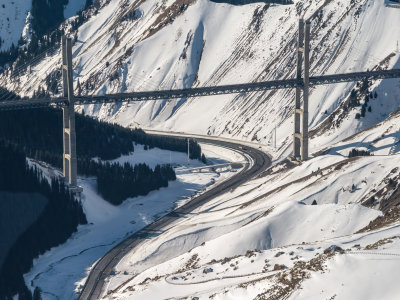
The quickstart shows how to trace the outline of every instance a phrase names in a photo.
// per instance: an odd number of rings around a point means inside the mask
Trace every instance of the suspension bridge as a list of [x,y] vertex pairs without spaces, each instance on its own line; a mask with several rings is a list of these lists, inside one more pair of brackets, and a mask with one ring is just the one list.
[[72,188],[77,187],[77,167],[75,125],[75,105],[117,103],[135,101],[148,101],[165,99],[189,98],[216,95],[258,92],[281,89],[296,89],[294,117],[293,148],[293,158],[300,160],[308,160],[308,106],[309,88],[313,86],[365,80],[373,80],[395,78],[400,78],[400,69],[382,70],[318,76],[309,76],[310,62],[309,58],[310,48],[310,22],[300,19],[299,24],[297,52],[297,71],[294,79],[288,79],[227,85],[201,87],[182,89],[160,90],[111,94],[79,96],[74,95],[72,60],[72,42],[70,38],[63,37],[61,42],[63,92],[62,96],[58,97],[13,99],[0,101],[0,111],[39,108],[54,106],[61,107],[63,111],[63,122],[64,150],[63,171],[65,179]]

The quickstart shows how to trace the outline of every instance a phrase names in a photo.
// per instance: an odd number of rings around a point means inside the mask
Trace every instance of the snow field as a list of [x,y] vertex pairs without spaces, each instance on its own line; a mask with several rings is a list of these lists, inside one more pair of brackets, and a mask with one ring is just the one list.
[[[5,0],[0,0],[0,36],[2,40],[2,44],[0,50],[8,50],[13,43],[15,47],[18,46],[18,41],[22,35],[25,41],[30,41],[30,35],[32,34],[30,21],[31,16],[30,12],[32,7],[32,0],[17,0],[13,1]],[[64,17],[67,19],[76,15],[76,13],[84,7],[86,0],[69,0],[64,10]]]
[[[284,169],[256,180],[208,203],[191,214],[173,224],[161,235],[146,241],[122,260],[115,269],[116,275],[110,276],[105,294],[110,293],[109,297],[126,298],[134,298],[140,294],[152,299],[164,299],[170,297],[192,297],[201,295],[200,299],[205,299],[214,294],[218,295],[217,299],[253,299],[257,294],[277,285],[265,278],[261,280],[257,288],[244,288],[239,284],[262,277],[264,264],[262,258],[253,262],[246,258],[235,270],[236,263],[227,271],[222,267],[210,262],[243,256],[249,251],[274,254],[284,249],[287,259],[275,258],[270,264],[273,268],[275,263],[284,264],[290,269],[293,264],[292,258],[300,251],[293,249],[302,246],[301,255],[309,260],[331,245],[364,239],[371,243],[395,234],[399,234],[398,229],[384,229],[373,233],[353,234],[382,214],[380,211],[362,206],[359,202],[368,192],[377,187],[400,160],[399,155],[368,157],[362,157],[349,161],[333,172],[343,158],[327,155],[316,158],[293,169]],[[310,168],[314,165],[321,166],[322,174],[309,176]],[[345,296],[352,292],[347,286],[343,291]],[[296,252],[287,258],[288,248]],[[316,199],[319,205],[311,205],[312,199]],[[356,190],[346,189],[353,184],[356,186]],[[363,294],[359,293],[355,299],[362,299]],[[266,186],[273,186],[274,190],[268,190]],[[310,288],[310,293],[315,293],[316,289]],[[367,274],[363,273],[364,279],[368,281]],[[196,264],[190,263],[191,259],[196,261]],[[326,285],[333,285],[330,280]],[[314,245],[309,249],[308,244]]]
[[[146,299],[191,298],[208,299],[212,297],[216,299],[254,299],[259,293],[265,293],[268,289],[272,289],[268,295],[273,294],[274,287],[279,286],[286,287],[280,279],[283,275],[289,282],[300,272],[305,273],[300,281],[302,289],[295,288],[289,299],[309,298],[314,299],[328,299],[336,295],[335,299],[377,299],[391,299],[400,292],[398,285],[394,282],[400,261],[399,225],[376,232],[344,237],[319,242],[290,245],[284,247],[261,251],[249,251],[244,254],[230,257],[226,257],[220,260],[210,260],[207,254],[208,243],[180,256],[151,268],[140,274],[125,272],[123,276],[126,283],[114,290],[105,299],[115,297],[133,299],[140,296]],[[333,245],[341,248],[332,256],[323,255],[325,251]],[[313,259],[315,268],[302,267],[301,263],[310,263]]]
[[15,47],[18,46],[18,41],[22,33],[25,26],[25,22],[29,11],[31,10],[32,2],[31,0],[18,0],[14,1],[4,0],[0,0],[0,37],[2,40],[0,50],[8,50],[13,43]]

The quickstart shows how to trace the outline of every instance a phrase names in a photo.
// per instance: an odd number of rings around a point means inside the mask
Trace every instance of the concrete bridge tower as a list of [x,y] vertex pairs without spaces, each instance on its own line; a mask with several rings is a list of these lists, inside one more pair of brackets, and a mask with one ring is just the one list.
[[[310,67],[309,63],[310,41],[310,34],[311,24],[308,20],[305,24],[303,19],[299,19],[298,43],[297,48],[297,63],[296,82],[297,80],[295,95],[294,129],[293,138],[293,155],[294,159],[304,161],[308,159],[308,111],[309,89],[309,71]],[[301,96],[303,96],[303,108],[301,105]]]
[[77,187],[77,165],[76,142],[75,122],[74,99],[73,80],[72,57],[72,40],[63,36],[62,39],[62,60],[63,94],[68,100],[67,105],[63,109],[63,172],[65,180],[69,185],[72,190]]

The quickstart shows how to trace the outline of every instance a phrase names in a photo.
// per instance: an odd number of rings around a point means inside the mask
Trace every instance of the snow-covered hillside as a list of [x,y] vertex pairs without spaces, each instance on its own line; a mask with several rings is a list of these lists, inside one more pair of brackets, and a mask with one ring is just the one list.
[[[32,34],[30,25],[31,19],[30,11],[32,7],[32,0],[16,0],[12,1],[8,0],[0,0],[0,37],[2,41],[0,50],[8,50],[12,45],[17,46],[20,38],[23,37],[25,41],[29,42],[30,35]],[[67,18],[73,17],[78,11],[84,8],[85,4],[85,0],[69,0],[69,1],[64,10],[64,17]]]
[[17,46],[19,40],[23,32],[24,27],[25,27],[28,15],[32,5],[32,0],[17,0],[13,1],[7,0],[0,0],[0,37],[2,41],[1,45],[0,50],[8,50],[12,45]]
[[[312,34],[311,73],[315,75],[351,72],[370,69],[400,67],[399,55],[396,51],[397,43],[400,39],[400,9],[388,7],[381,0],[321,0],[307,1],[297,0],[293,5],[278,5],[252,4],[240,6],[211,2],[207,0],[129,1],[112,0],[100,2],[100,9],[91,11],[92,17],[78,29],[74,52],[75,80],[80,82],[83,93],[95,94],[238,83],[294,77],[297,21],[300,16],[312,19]],[[84,107],[85,112],[102,119],[128,126],[141,126],[146,128],[227,136],[256,141],[267,144],[272,142],[272,130],[277,126],[278,155],[288,155],[290,150],[293,104],[293,90],[282,90],[269,92],[206,97],[193,99],[165,100],[142,103],[98,105]],[[396,87],[400,82],[396,80],[376,81],[374,86],[384,98],[377,107],[372,107],[373,114],[367,112],[366,117],[356,120],[354,115],[361,110],[356,107],[347,112],[337,112],[357,83],[346,83],[312,88],[310,103],[310,125],[312,130],[318,130],[329,116],[335,112],[342,121],[324,132],[324,139],[314,138],[311,144],[311,151],[317,150],[322,141],[324,145],[340,140],[385,119],[400,103],[399,91]],[[22,95],[31,94],[60,63],[59,52],[34,68],[34,72],[7,86],[16,90]]]
[[[398,274],[400,250],[399,245],[400,229],[398,219],[391,221],[378,210],[366,207],[364,203],[383,189],[386,196],[392,195],[398,184],[399,168],[393,168],[400,163],[400,155],[367,157],[349,159],[334,155],[324,155],[297,167],[283,163],[274,167],[268,174],[204,205],[190,215],[172,224],[164,234],[146,241],[136,250],[127,255],[114,270],[115,274],[110,276],[104,292],[104,299],[133,299],[140,297],[147,299],[162,299],[171,298],[194,299],[268,299],[323,299],[377,299],[391,299],[400,293],[399,286],[390,279]],[[384,203],[384,198],[376,197],[375,208]],[[382,219],[386,222],[369,222]],[[395,187],[391,187],[390,178],[394,183]]]

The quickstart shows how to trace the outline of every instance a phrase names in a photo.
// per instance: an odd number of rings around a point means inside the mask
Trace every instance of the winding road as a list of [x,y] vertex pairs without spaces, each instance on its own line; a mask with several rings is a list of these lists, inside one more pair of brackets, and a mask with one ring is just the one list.
[[127,238],[117,245],[103,256],[92,269],[78,298],[84,300],[98,299],[101,297],[105,279],[109,276],[110,270],[112,270],[126,254],[143,242],[143,240],[156,231],[162,230],[182,216],[191,212],[195,209],[214,198],[223,194],[239,186],[262,173],[271,165],[271,161],[268,155],[260,150],[232,142],[196,137],[196,142],[210,144],[227,148],[240,152],[245,156],[248,162],[242,170],[225,181],[219,184],[183,205],[140,230]]

